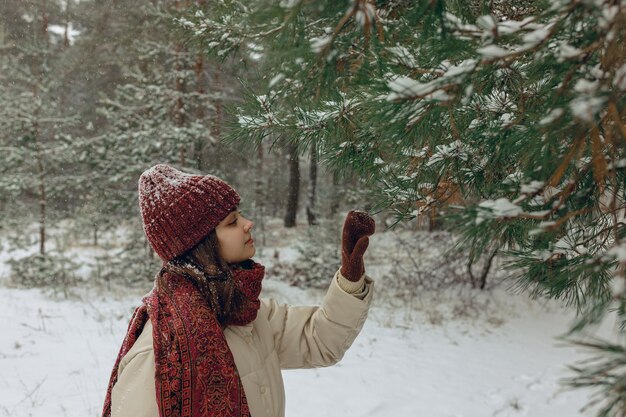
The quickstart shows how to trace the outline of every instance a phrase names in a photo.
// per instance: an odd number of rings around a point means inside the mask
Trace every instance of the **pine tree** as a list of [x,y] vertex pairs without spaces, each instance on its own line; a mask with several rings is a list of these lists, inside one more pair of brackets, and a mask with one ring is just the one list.
[[63,254],[58,244],[52,251],[49,243],[52,229],[58,221],[71,216],[70,195],[80,195],[80,184],[74,182],[71,168],[75,155],[71,145],[74,139],[73,129],[78,123],[77,117],[66,109],[64,99],[69,91],[62,78],[68,66],[64,58],[69,42],[69,2],[42,1],[12,4],[4,3],[0,19],[0,28],[3,54],[0,59],[0,147],[3,156],[0,165],[0,205],[2,224],[11,232],[4,235],[20,247],[31,246],[31,223],[37,224],[38,252],[18,259],[8,259],[14,283],[32,286],[50,286],[55,290],[66,290],[77,278],[74,272],[78,265]]
[[[69,145],[72,141],[71,127],[77,123],[76,116],[62,114],[60,97],[66,92],[61,81],[64,65],[62,50],[64,43],[62,38],[49,31],[53,24],[61,22],[62,10],[56,2],[42,2],[33,4],[6,6],[2,26],[8,32],[4,38],[3,48],[6,52],[0,61],[2,68],[0,79],[0,126],[3,160],[0,166],[0,189],[6,201],[7,220],[15,223],[10,225],[23,230],[31,220],[38,223],[39,255],[45,255],[50,220],[57,220],[62,217],[68,194],[77,189],[66,181],[72,174],[63,170],[73,155]],[[23,24],[7,20],[17,15]],[[38,213],[33,218],[29,213]]]
[[[626,268],[625,213],[626,69],[626,4],[617,0],[526,2],[516,9],[508,2],[407,1],[401,0],[384,1],[353,0],[344,2],[258,1],[245,3],[223,0],[219,9],[199,10],[178,21],[192,37],[206,46],[209,54],[222,56],[256,50],[261,84],[255,81],[238,113],[239,127],[234,134],[242,140],[260,142],[279,137],[281,146],[296,146],[301,154],[315,143],[321,162],[338,173],[353,171],[370,187],[375,209],[392,211],[400,222],[433,208],[445,208],[443,221],[462,236],[461,243],[470,249],[470,264],[484,253],[501,252],[519,287],[534,295],[565,300],[580,312],[572,333],[600,320],[614,307],[626,326]],[[626,377],[619,361],[608,361],[595,368],[579,369],[581,376],[575,386],[598,385],[602,406],[598,414],[616,416],[626,414],[626,398],[619,382]],[[463,204],[446,208],[451,195],[461,195]],[[595,344],[606,352],[614,348]],[[610,373],[606,384],[599,383]]]
[[197,163],[194,156],[194,139],[207,137],[208,124],[206,115],[198,112],[198,108],[210,106],[210,95],[198,91],[194,69],[196,57],[184,48],[168,28],[168,23],[177,9],[167,2],[152,2],[134,6],[135,24],[139,25],[139,30],[124,48],[127,54],[133,56],[133,62],[121,67],[123,79],[110,94],[100,96],[96,109],[97,117],[94,121],[102,128],[93,130],[81,145],[85,161],[96,177],[99,192],[93,194],[91,204],[99,209],[94,214],[114,219],[129,218],[125,213],[137,212],[135,189],[137,180],[142,171],[152,164],[159,162],[169,162],[188,169],[197,169]]

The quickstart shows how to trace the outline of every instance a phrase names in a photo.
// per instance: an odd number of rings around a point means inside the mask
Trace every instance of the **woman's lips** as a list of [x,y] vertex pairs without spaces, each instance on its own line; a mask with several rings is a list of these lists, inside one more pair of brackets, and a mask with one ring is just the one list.
[[246,240],[246,244],[252,244],[254,242],[253,238],[250,238],[247,242]]

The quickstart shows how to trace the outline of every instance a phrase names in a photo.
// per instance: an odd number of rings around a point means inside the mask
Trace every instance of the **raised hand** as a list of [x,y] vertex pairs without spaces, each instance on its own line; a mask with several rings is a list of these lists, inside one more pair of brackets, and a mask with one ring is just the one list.
[[373,235],[375,231],[375,220],[365,212],[356,210],[352,210],[347,215],[344,223],[342,235],[342,264],[340,272],[344,277],[351,281],[358,281],[365,272],[363,260],[363,256],[369,244],[369,236]]

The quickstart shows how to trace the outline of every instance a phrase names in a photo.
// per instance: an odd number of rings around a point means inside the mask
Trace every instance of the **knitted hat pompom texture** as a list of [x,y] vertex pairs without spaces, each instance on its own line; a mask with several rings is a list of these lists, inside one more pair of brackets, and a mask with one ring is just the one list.
[[139,201],[144,231],[152,247],[161,259],[166,262],[184,253],[195,246],[225,218],[240,203],[240,197],[235,190],[224,181],[212,175],[196,175],[184,173],[166,164],[157,164],[141,174],[138,187]]

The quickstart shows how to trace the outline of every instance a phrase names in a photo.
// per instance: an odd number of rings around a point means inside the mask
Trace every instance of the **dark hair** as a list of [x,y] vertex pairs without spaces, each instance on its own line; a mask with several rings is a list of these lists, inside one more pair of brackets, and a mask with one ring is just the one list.
[[202,241],[188,251],[166,263],[157,276],[157,284],[169,291],[167,283],[163,277],[165,271],[186,277],[196,286],[216,316],[219,323],[224,327],[231,313],[238,311],[244,303],[243,294],[236,288],[230,265],[222,259],[219,253],[219,242],[214,228]]

